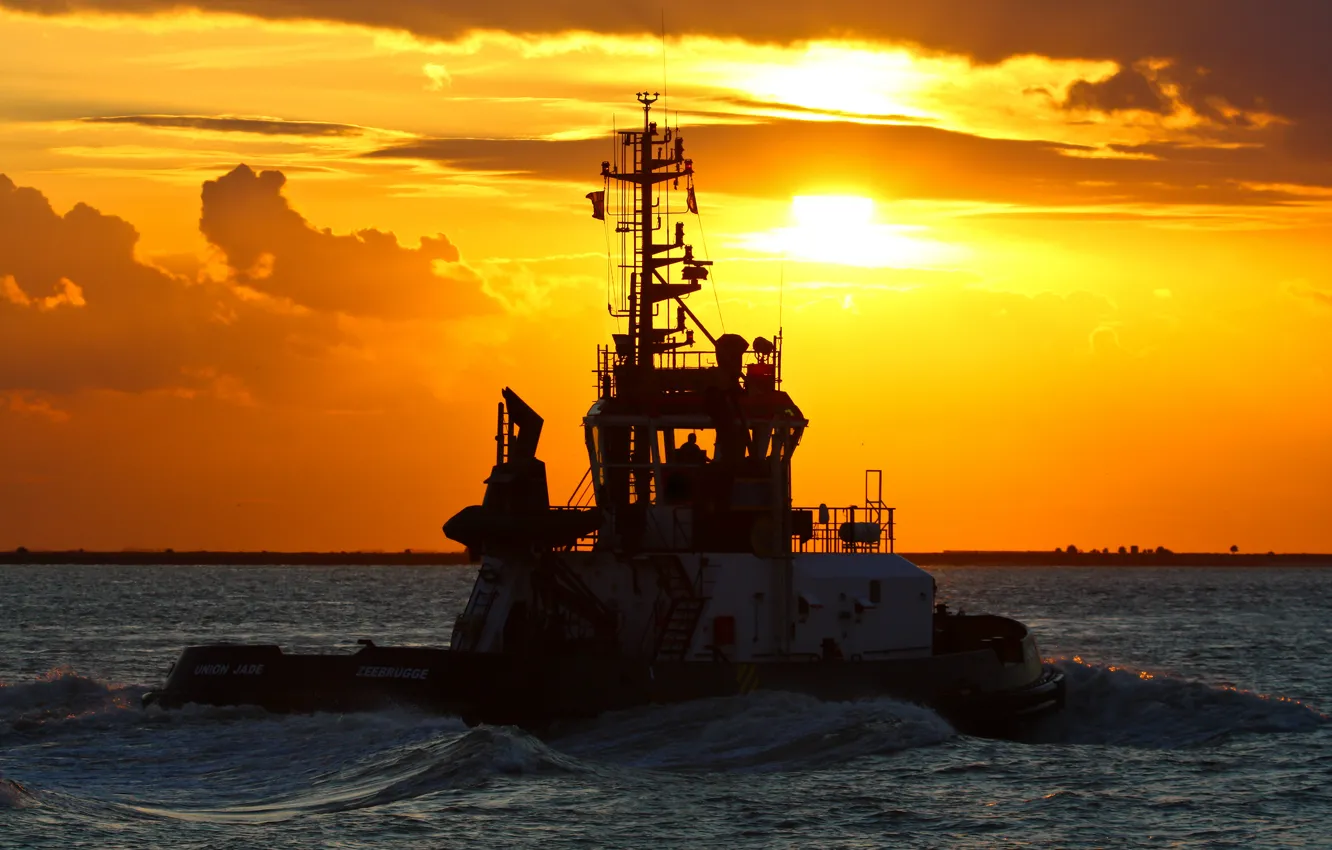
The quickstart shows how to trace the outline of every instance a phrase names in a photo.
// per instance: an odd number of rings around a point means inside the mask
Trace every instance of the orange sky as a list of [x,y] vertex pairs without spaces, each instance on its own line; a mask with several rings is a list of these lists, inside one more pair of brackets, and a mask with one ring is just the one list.
[[717,264],[711,286],[689,302],[704,321],[753,338],[785,327],[787,387],[813,422],[795,459],[798,502],[857,502],[864,468],[882,466],[903,549],[1167,546],[1179,550],[1332,551],[1332,265],[1332,80],[1324,58],[1332,8],[1316,0],[1284,4],[1281,16],[1242,0],[1179,0],[1167,18],[1148,2],[829,2],[756,16],[690,0],[667,8],[664,66],[660,5],[318,1],[0,0],[0,505],[0,548],[450,549],[440,523],[481,496],[499,388],[511,385],[548,420],[542,443],[554,500],[562,502],[585,468],[579,421],[591,401],[595,348],[615,327],[606,314],[606,234],[582,196],[599,185],[611,127],[637,121],[633,91],[658,89],[696,164],[701,217],[687,221],[692,242]]

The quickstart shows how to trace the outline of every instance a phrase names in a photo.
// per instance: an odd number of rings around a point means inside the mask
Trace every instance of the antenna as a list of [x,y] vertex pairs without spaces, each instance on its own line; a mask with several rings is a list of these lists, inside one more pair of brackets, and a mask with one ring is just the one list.
[[[663,124],[665,128],[664,141],[669,142],[672,138],[670,127],[667,94],[667,65],[665,11],[664,5],[661,10],[662,94],[662,110]],[[671,224],[670,183],[662,183],[663,206],[665,211],[665,232],[670,233]],[[665,270],[666,274],[666,283],[670,281],[671,271],[668,265]],[[678,179],[674,185],[678,186]]]

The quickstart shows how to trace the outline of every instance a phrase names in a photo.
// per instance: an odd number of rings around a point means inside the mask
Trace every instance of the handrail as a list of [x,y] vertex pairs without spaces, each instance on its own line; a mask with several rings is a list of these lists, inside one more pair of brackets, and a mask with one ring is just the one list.
[[[653,353],[653,364],[655,369],[662,372],[691,372],[715,369],[718,365],[715,351],[710,349],[688,350],[675,349]],[[624,356],[617,353],[613,346],[599,345],[597,349],[597,389],[601,397],[606,398],[615,395],[617,368],[625,365]],[[780,388],[782,379],[781,333],[774,336],[774,347],[773,352],[761,355],[751,349],[742,355],[742,366],[747,376],[751,377],[750,367],[758,365],[766,367],[773,387]]]
[[819,553],[891,553],[895,551],[895,509],[879,502],[864,506],[843,506],[794,507],[792,513],[810,513],[809,537],[801,536],[800,523],[793,523],[792,548],[796,552]]
[[594,489],[592,486],[592,477],[591,468],[589,467],[584,474],[566,502],[566,506],[573,507],[585,507],[589,505],[592,500],[588,497],[594,494]]

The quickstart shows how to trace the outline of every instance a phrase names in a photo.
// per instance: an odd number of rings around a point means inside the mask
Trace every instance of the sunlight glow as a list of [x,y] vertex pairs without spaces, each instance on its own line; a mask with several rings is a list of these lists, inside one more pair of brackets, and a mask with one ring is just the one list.
[[883,224],[874,222],[875,204],[872,198],[850,195],[808,195],[791,198],[791,226],[747,235],[740,240],[740,246],[761,253],[778,254],[791,259],[828,264],[864,267],[929,267],[939,265],[960,255],[960,248],[916,235],[927,228],[917,225]]
[[797,196],[792,199],[792,214],[798,226],[807,231],[823,233],[836,233],[848,228],[863,228],[869,225],[873,216],[874,204],[873,199],[857,196],[831,195],[812,195],[808,196]]
[[798,57],[785,56],[775,61],[735,66],[731,85],[760,99],[808,109],[867,116],[902,116],[923,117],[924,113],[912,105],[913,97],[929,80],[907,50],[860,49],[828,44],[812,44]]

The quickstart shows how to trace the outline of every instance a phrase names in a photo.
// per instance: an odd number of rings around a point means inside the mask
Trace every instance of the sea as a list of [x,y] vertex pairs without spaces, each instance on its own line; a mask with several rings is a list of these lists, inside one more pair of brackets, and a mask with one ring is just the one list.
[[473,575],[464,567],[0,566],[0,848],[431,848],[472,847],[689,848],[1066,847],[1332,847],[1332,569],[1217,567],[1176,568],[934,567],[941,596],[955,608],[1012,615],[1033,626],[1045,654],[1069,680],[1068,706],[1019,742],[963,736],[929,709],[886,698],[836,704],[780,692],[626,710],[536,736],[512,727],[467,727],[456,718],[404,711],[281,717],[248,708],[141,709],[140,702],[187,644],[218,641],[276,642],[289,650],[350,652],[359,637],[382,643],[444,645]]

